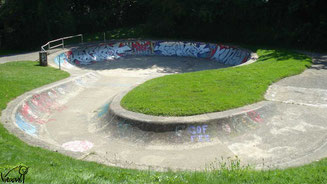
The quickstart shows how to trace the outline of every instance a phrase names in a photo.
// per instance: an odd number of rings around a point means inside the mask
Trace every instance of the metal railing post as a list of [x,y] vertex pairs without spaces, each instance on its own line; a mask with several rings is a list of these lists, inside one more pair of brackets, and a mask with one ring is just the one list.
[[59,62],[58,60],[59,66],[59,70],[61,70],[61,65],[60,54],[59,56]]
[[83,33],[81,36],[81,43],[83,43]]
[[62,39],[62,49],[64,49],[64,39]]
[[106,35],[104,31],[104,42],[106,42]]

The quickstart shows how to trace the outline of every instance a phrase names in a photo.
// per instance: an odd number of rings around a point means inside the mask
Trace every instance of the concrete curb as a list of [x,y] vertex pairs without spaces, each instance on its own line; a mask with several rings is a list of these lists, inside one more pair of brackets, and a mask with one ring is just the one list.
[[183,124],[201,124],[215,122],[222,122],[222,120],[226,120],[231,119],[236,116],[239,116],[250,112],[259,110],[273,103],[268,101],[263,101],[249,105],[225,111],[189,116],[177,117],[173,117],[155,116],[138,113],[127,110],[121,107],[120,103],[123,97],[136,86],[134,86],[128,90],[116,96],[111,103],[109,107],[109,111],[112,115],[117,117],[123,119],[134,122],[136,124],[140,127],[148,127],[145,129],[151,130],[155,130],[162,129],[163,126],[175,126]]
[[[208,113],[199,115],[188,116],[178,117],[173,117],[155,116],[129,111],[121,107],[120,103],[123,97],[130,91],[136,87],[135,85],[128,90],[124,92],[117,95],[113,100],[110,105],[109,110],[112,116],[115,116],[123,120],[127,120],[131,121],[135,124],[140,128],[144,130],[156,130],[173,129],[175,126],[183,124],[202,124],[210,122],[221,122],[221,120],[225,120],[230,119],[236,116],[238,116],[254,111],[261,109],[268,105],[272,103],[268,101],[264,101],[245,106],[225,111],[212,113]],[[258,59],[258,55],[255,53],[251,53],[251,58],[247,62],[233,67],[237,67],[246,65],[254,63]]]

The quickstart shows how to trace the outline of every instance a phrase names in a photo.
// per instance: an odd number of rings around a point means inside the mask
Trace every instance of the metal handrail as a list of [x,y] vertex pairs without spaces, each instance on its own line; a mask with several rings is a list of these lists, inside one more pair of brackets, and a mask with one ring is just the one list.
[[[81,43],[83,43],[83,34],[79,34],[77,35],[69,36],[61,38],[54,40],[48,42],[42,46],[41,47],[41,51],[46,51],[45,48],[47,46],[48,46],[48,50],[62,46],[63,50],[64,48],[64,40],[76,37],[81,37]],[[51,46],[51,43],[60,41],[61,39],[61,44],[55,45],[56,46]]]

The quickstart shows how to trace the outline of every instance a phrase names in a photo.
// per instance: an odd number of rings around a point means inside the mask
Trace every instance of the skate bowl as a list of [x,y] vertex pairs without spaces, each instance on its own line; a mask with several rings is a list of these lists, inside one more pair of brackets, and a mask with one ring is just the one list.
[[[56,67],[60,66],[71,74],[70,78],[34,90],[24,94],[11,102],[2,114],[2,121],[7,129],[30,144],[66,154],[80,159],[97,162],[113,166],[128,168],[164,170],[168,169],[177,170],[202,170],[221,158],[232,158],[236,156],[240,159],[242,164],[250,164],[258,168],[269,168],[294,166],[304,164],[324,156],[326,135],[324,132],[327,128],[323,121],[323,109],[312,109],[306,106],[298,106],[294,104],[282,104],[275,100],[261,102],[238,108],[225,111],[192,116],[178,117],[165,117],[151,116],[127,111],[120,106],[120,101],[125,94],[138,85],[152,78],[183,72],[238,66],[254,62],[254,54],[244,49],[216,44],[192,42],[123,40],[104,43],[96,43],[84,45],[55,53],[49,56],[50,65]],[[315,120],[307,124],[300,115],[309,112],[319,115]],[[271,90],[267,90],[267,98],[271,99]],[[299,130],[306,134],[298,134]]]
[[126,56],[169,56],[188,57],[208,59],[230,66],[239,65],[250,60],[251,55],[251,51],[231,46],[217,44],[194,42],[163,41],[140,41],[131,40],[127,41],[118,41],[92,45],[88,45],[85,47],[80,47],[69,51],[58,56],[55,61],[58,66],[60,61],[64,66],[68,66],[71,64],[77,66],[90,65],[98,62],[114,60]]

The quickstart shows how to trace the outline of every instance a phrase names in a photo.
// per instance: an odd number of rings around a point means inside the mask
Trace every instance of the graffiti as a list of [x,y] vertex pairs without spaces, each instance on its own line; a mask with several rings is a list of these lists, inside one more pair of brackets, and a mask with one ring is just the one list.
[[[58,110],[60,111],[65,107],[61,107],[56,101],[53,97],[57,96],[55,92],[54,94],[53,90],[52,92],[43,92],[44,93],[33,95],[31,101],[34,106],[34,108],[38,109],[38,111],[45,112],[49,113],[50,112],[53,110]],[[49,93],[52,95],[50,97]]]
[[85,48],[83,49],[77,49],[73,50],[68,54],[65,55],[69,56],[68,60],[72,63],[79,65],[86,65],[101,61],[112,60],[117,59],[131,51],[133,50],[128,46],[122,43],[115,43],[113,44],[101,44],[98,46]]
[[189,43],[179,42],[157,42],[154,49],[154,52],[159,55],[170,56],[180,56],[197,57],[201,57],[199,56],[210,52],[210,50],[206,44]]
[[130,48],[132,49],[131,54],[144,55],[152,55],[153,53],[153,43],[150,41],[135,41],[131,42],[126,42],[125,45],[129,47]]
[[92,142],[86,141],[70,141],[72,142],[67,142],[63,144],[62,143],[62,147],[66,150],[72,151],[75,152],[84,152],[92,148],[94,144]]
[[57,65],[60,62],[63,66],[72,67],[69,63],[77,65],[87,65],[98,62],[102,61],[106,61],[118,59],[123,56],[130,55],[148,55],[177,56],[181,56],[201,58],[205,58],[214,60],[218,62],[230,65],[237,65],[245,62],[248,60],[250,53],[244,50],[232,47],[221,45],[203,43],[191,42],[158,41],[120,41],[122,42],[110,43],[104,43],[96,45],[92,45],[84,47],[73,49],[56,57],[55,62]]
[[46,122],[40,119],[39,118],[31,109],[27,102],[25,102],[22,107],[20,112],[23,117],[30,122],[35,122],[39,124],[43,124]]
[[257,112],[253,111],[249,111],[248,113],[247,111],[247,114],[250,118],[251,119],[256,122],[261,123],[263,122],[263,120],[259,114]]
[[101,108],[101,110],[97,115],[98,118],[100,118],[105,115],[108,111],[109,109],[110,103],[107,104]]
[[132,48],[135,53],[149,53],[149,54],[153,52],[153,46],[151,42],[147,41],[148,42],[132,42]]
[[221,130],[228,134],[232,134],[237,135],[240,133],[245,132],[249,129],[253,129],[257,127],[257,123],[254,123],[260,121],[258,117],[257,116],[253,116],[254,113],[251,111],[250,115],[246,113],[239,116],[234,116],[227,120],[227,122],[221,123]]
[[15,116],[17,126],[22,130],[28,134],[34,136],[36,136],[36,131],[37,133],[36,127],[24,121],[22,117],[20,115],[16,114],[16,118]]
[[74,66],[69,63],[69,59],[68,59],[72,52],[73,51],[69,51],[65,53],[63,53],[57,56],[54,60],[55,64],[59,65],[59,62],[61,66],[67,68],[71,68]]
[[206,133],[207,131],[208,125],[198,125],[196,126],[192,125],[188,127],[188,131],[191,135],[191,142],[210,142],[210,136]]
[[[19,127],[23,130],[28,130],[29,134],[33,134],[35,128],[33,125],[27,124],[27,122],[36,124],[40,125],[45,124],[51,121],[54,121],[54,119],[47,119],[50,113],[54,111],[54,110],[58,111],[62,111],[66,107],[62,105],[60,105],[57,101],[59,93],[54,89],[52,89],[43,92],[39,94],[36,94],[32,96],[21,105],[17,112],[16,122]],[[57,88],[60,89],[62,88]]]
[[228,132],[226,133],[231,134],[232,131],[230,126],[227,124],[223,124],[222,127],[223,131]]
[[221,45],[217,45],[217,46],[214,52],[212,53],[214,53],[211,58],[217,61],[221,62],[225,64],[233,65],[237,65],[245,62],[247,59],[249,55],[249,53],[245,51],[239,49]]

